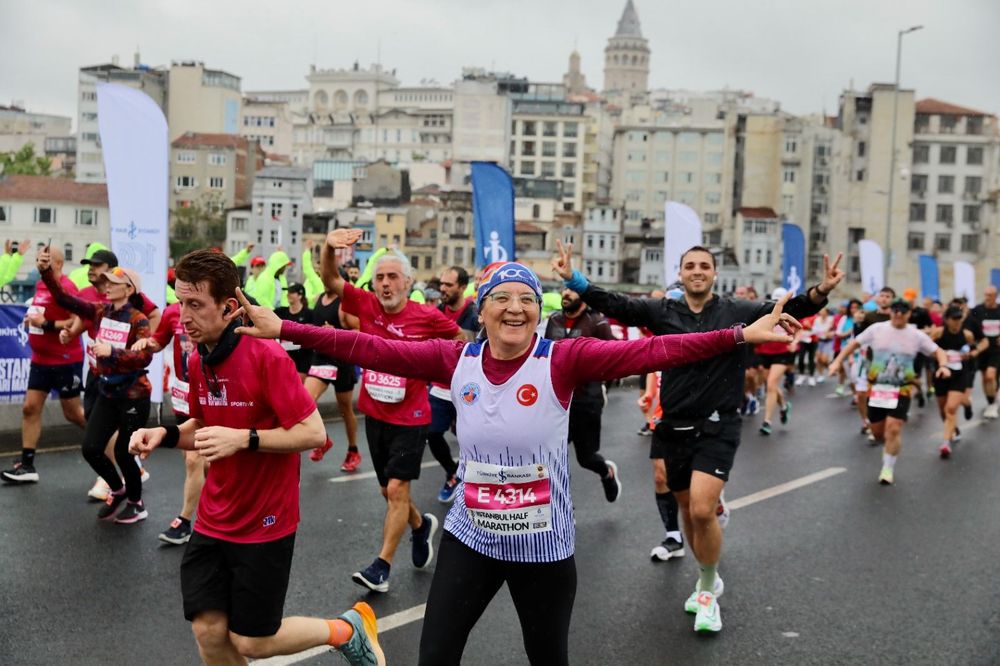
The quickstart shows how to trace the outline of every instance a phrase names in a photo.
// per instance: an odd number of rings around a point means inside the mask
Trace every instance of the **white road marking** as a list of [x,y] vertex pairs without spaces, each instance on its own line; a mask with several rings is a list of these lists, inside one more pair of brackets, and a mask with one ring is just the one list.
[[[330,482],[336,483],[360,480],[374,478],[378,475],[373,471],[353,474],[336,477],[329,478]],[[421,468],[427,468],[437,466],[440,464],[436,461],[430,461],[421,463]]]
[[[728,501],[727,504],[731,510],[745,507],[818,482],[847,471],[845,467],[832,467],[786,483],[780,484],[734,500]],[[422,604],[378,619],[378,633],[384,633],[391,630],[423,619],[427,604]],[[329,652],[330,648],[323,646],[304,651],[296,654],[254,661],[253,665],[286,666]],[[374,477],[374,471],[360,475],[332,478],[331,482]],[[436,465],[436,462],[424,463],[423,467]]]
[[[68,446],[50,447],[46,447],[38,450],[37,453],[43,453],[64,452],[69,451],[78,450],[82,447],[79,445],[66,445]],[[18,450],[19,451],[0,453],[0,457],[14,457],[21,456],[22,451]]]

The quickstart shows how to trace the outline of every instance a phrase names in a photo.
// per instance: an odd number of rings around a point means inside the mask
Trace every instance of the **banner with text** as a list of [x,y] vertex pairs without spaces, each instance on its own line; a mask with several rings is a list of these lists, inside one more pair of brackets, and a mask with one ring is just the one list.
[[860,240],[858,244],[862,291],[870,295],[875,295],[884,285],[884,261],[883,250],[877,242],[872,240]]
[[680,262],[684,253],[692,247],[702,245],[702,223],[696,212],[690,207],[678,202],[668,201],[665,205],[664,248],[664,287],[668,287],[679,280]]
[[940,300],[939,276],[937,260],[934,256],[923,254],[919,256],[919,264],[921,283],[921,296],[925,298],[929,297],[935,300]]
[[501,261],[516,261],[515,250],[514,190],[512,178],[503,168],[494,163],[473,161],[471,165],[471,177],[473,196],[473,209],[476,250],[475,267],[483,267],[491,263]]
[[[111,224],[111,249],[117,255],[120,265],[133,269],[139,274],[144,292],[162,309],[166,306],[166,273],[169,250],[168,227],[168,126],[162,111],[150,97],[141,91],[119,84],[97,83],[99,126],[107,184]],[[148,368],[149,376],[153,388],[152,401],[162,402],[163,370],[162,355],[157,354]]]
[[28,331],[22,323],[27,311],[26,305],[0,305],[0,404],[23,403],[28,384],[30,368],[31,351],[28,341]]
[[782,228],[783,252],[782,266],[783,276],[782,286],[793,294],[801,293],[805,271],[805,243],[803,231],[798,225],[791,223],[783,223]]
[[968,301],[969,308],[973,306],[977,303],[976,299],[975,278],[975,270],[971,263],[964,261],[954,261],[954,297],[960,297],[964,296]]

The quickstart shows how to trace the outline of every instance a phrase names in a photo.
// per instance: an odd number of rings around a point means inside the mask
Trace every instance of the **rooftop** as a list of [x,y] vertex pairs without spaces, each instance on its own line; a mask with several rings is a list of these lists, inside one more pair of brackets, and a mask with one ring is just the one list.
[[45,176],[13,175],[9,176],[0,176],[0,201],[39,201],[88,205],[108,207],[107,187],[105,184],[80,183],[68,179]]
[[916,102],[915,107],[915,113],[935,115],[987,116],[994,115],[980,111],[956,105],[932,98],[926,98]]
[[187,132],[173,141],[171,145],[177,148],[196,148],[200,147],[217,148],[229,148],[236,149],[241,148],[246,149],[248,142],[246,138],[238,135],[217,133],[201,133]]
[[766,207],[743,207],[738,211],[744,218],[755,219],[778,219],[778,215],[772,208]]
[[642,38],[640,22],[632,0],[627,0],[623,13],[618,23],[615,37],[629,37]]

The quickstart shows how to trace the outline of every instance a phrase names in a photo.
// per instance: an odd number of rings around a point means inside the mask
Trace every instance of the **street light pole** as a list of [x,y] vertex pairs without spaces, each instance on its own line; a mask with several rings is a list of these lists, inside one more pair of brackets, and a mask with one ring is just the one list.
[[884,284],[889,284],[889,271],[892,260],[891,235],[892,210],[896,167],[896,146],[898,103],[898,95],[900,83],[901,55],[902,37],[906,34],[922,29],[923,25],[917,25],[897,32],[897,49],[896,58],[891,137],[890,162],[886,222],[884,257],[884,275],[883,280]]

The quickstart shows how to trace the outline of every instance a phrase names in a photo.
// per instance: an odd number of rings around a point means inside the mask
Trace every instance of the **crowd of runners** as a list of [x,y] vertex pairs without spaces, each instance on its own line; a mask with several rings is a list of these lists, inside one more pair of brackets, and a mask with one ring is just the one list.
[[[506,583],[520,621],[527,658],[532,664],[565,664],[577,581],[569,446],[579,466],[595,474],[608,503],[624,492],[617,464],[601,455],[601,423],[609,381],[640,375],[641,434],[649,436],[653,498],[665,531],[649,555],[657,562],[693,555],[698,581],[684,605],[697,632],[719,633],[723,531],[730,517],[723,492],[732,472],[745,417],[756,419],[761,438],[791,425],[793,393],[824,385],[857,405],[861,435],[884,448],[877,482],[892,485],[911,402],[936,402],[945,428],[937,452],[944,460],[954,455],[962,418],[972,419],[972,389],[978,372],[987,398],[983,419],[997,419],[997,370],[1000,365],[1000,307],[995,286],[986,289],[983,303],[970,309],[964,299],[917,304],[916,292],[885,289],[863,300],[832,301],[843,275],[839,258],[824,261],[823,280],[797,295],[778,289],[763,301],[747,287],[723,298],[715,294],[716,258],[705,248],[693,247],[682,256],[678,286],[640,298],[602,289],[573,267],[572,247],[560,245],[551,270],[564,286],[553,304],[535,273],[515,261],[489,265],[473,276],[462,266],[449,266],[423,291],[415,291],[409,258],[392,248],[375,254],[361,271],[338,260],[362,232],[338,228],[327,235],[316,270],[311,246],[301,256],[303,283],[288,283],[283,273],[295,262],[284,253],[252,258],[252,245],[233,257],[203,249],[180,258],[168,276],[167,306],[161,310],[144,294],[139,275],[105,247],[93,245],[78,270],[66,275],[59,249],[40,247],[35,261],[40,277],[25,319],[33,359],[23,414],[21,457],[1,477],[9,485],[37,483],[42,407],[49,393],[57,392],[66,420],[82,428],[82,454],[98,478],[85,494],[101,502],[96,517],[126,525],[147,519],[142,461],[159,447],[183,450],[186,478],[159,540],[186,548],[180,570],[183,609],[205,663],[226,664],[329,645],[355,664],[384,664],[374,612],[365,602],[327,618],[285,617],[284,606],[299,519],[300,453],[319,465],[333,446],[316,403],[331,386],[348,436],[341,473],[353,474],[362,463],[354,395],[386,515],[374,559],[343,575],[372,593],[389,593],[400,545],[409,532],[411,564],[421,570],[435,563],[419,648],[419,664],[459,664],[469,634],[499,589]],[[420,475],[425,445],[441,466],[440,502],[451,505],[443,524],[414,504],[410,486]],[[173,425],[148,428],[153,387],[145,371],[155,353],[171,352],[168,383]],[[249,264],[245,281],[236,267]]]

